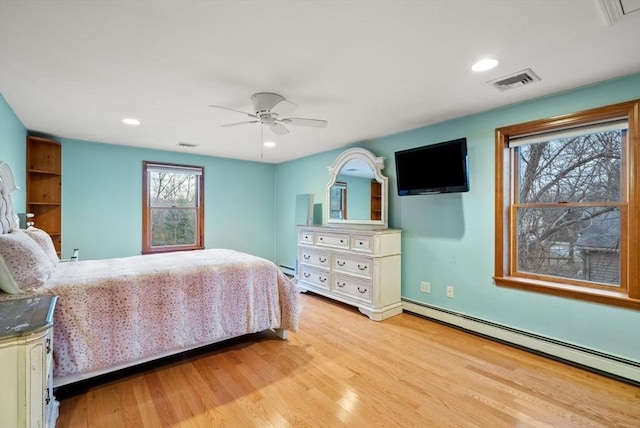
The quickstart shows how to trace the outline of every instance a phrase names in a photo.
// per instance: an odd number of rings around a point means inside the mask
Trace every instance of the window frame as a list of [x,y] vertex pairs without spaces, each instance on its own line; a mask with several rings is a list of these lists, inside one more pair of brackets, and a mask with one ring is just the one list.
[[[639,139],[640,113],[640,99],[626,102],[499,128],[495,129],[495,253],[494,280],[497,286],[510,287],[559,296],[640,310],[640,227],[640,143]],[[515,273],[517,253],[512,243],[517,230],[517,220],[514,206],[514,196],[517,189],[514,189],[513,152],[509,147],[509,139],[529,134],[544,133],[626,117],[628,124],[626,148],[624,142],[622,155],[621,216],[620,287],[615,290],[610,290],[603,287],[586,287],[569,280],[565,282],[548,281],[543,278],[537,279],[519,276]]]
[[332,191],[334,187],[340,189],[340,198],[339,202],[340,204],[340,209],[333,209],[332,204],[333,201],[329,201],[330,208],[330,218],[334,218],[331,214],[335,212],[340,212],[341,217],[335,218],[341,220],[347,220],[347,182],[337,182],[332,186]]
[[[167,253],[165,252],[185,251],[200,250],[204,249],[204,184],[205,182],[204,177],[205,171],[203,166],[197,166],[181,164],[147,161],[143,161],[142,176],[143,191],[142,194],[142,254]],[[152,247],[151,218],[152,208],[149,203],[150,200],[149,195],[150,188],[149,177],[149,168],[155,166],[187,170],[200,170],[198,181],[198,203],[196,213],[196,241],[194,245],[174,245],[158,247]]]

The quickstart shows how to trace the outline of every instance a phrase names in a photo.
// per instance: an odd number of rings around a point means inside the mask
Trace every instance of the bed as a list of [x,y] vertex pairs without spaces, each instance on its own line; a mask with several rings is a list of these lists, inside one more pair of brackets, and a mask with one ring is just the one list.
[[227,249],[211,249],[99,260],[58,261],[50,236],[38,228],[19,229],[11,195],[16,188],[11,170],[6,163],[0,163],[0,289],[0,299],[13,299],[30,295],[51,294],[58,296],[54,317],[54,386],[61,386],[209,344],[273,328],[281,339],[286,339],[287,331],[297,331],[300,309],[297,286],[280,271],[275,264],[263,258]]

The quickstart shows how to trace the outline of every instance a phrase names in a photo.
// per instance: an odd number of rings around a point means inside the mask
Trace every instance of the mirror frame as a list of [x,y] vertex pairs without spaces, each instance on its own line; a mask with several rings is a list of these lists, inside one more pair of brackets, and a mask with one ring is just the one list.
[[[370,226],[374,226],[384,228],[388,228],[388,178],[381,173],[384,168],[384,157],[378,157],[366,149],[358,148],[353,148],[345,151],[338,156],[332,165],[328,167],[330,180],[326,187],[326,204],[325,213],[327,224],[334,226],[342,225],[349,226],[357,225]],[[374,177],[381,185],[381,220],[372,220],[358,219],[354,220],[334,219],[330,218],[330,206],[329,206],[331,187],[335,185],[338,177],[343,166],[353,159],[360,159],[367,163],[373,172]]]

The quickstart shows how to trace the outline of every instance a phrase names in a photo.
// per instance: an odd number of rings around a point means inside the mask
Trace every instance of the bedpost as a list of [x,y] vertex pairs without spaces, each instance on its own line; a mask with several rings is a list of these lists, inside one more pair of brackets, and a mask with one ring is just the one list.
[[276,334],[279,338],[283,340],[287,340],[288,336],[288,330],[286,329],[277,328],[275,329],[274,329]]

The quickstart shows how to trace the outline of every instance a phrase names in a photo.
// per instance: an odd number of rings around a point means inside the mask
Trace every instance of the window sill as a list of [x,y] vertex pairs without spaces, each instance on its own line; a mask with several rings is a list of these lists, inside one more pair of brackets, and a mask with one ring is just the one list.
[[574,285],[562,284],[516,277],[494,277],[496,285],[509,287],[558,296],[622,307],[630,309],[640,310],[640,299],[631,298],[627,294],[617,291],[613,291],[598,289],[588,289]]
[[181,246],[174,246],[172,247],[168,247],[156,248],[147,250],[143,250],[141,253],[144,255],[153,254],[184,251],[203,250],[205,247],[195,246],[191,246],[187,247]]

